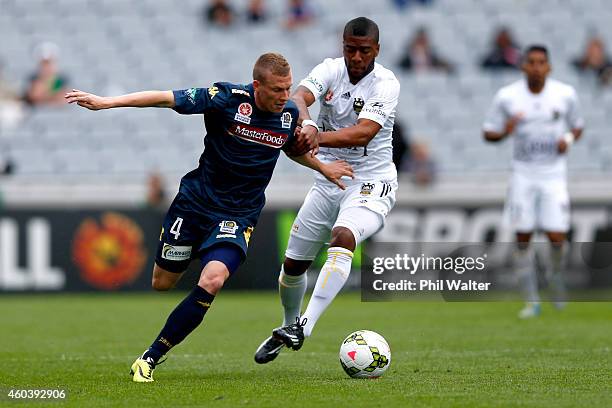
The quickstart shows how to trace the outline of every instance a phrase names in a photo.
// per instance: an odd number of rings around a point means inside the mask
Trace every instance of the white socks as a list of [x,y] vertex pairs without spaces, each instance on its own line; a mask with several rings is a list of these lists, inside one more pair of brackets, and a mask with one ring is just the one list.
[[549,248],[549,264],[547,265],[548,279],[549,285],[553,295],[553,300],[556,302],[561,302],[565,301],[567,296],[564,281],[563,274],[565,267],[566,243],[560,244],[551,244]]
[[307,287],[307,273],[297,276],[293,276],[285,274],[283,265],[281,267],[281,271],[279,277],[279,292],[284,310],[284,319],[283,326],[289,325],[296,322],[296,318],[300,316],[302,303]]
[[314,326],[319,318],[339,292],[347,280],[351,270],[353,253],[347,249],[340,247],[329,247],[328,252],[327,261],[319,273],[315,287],[312,296],[305,312],[301,318],[307,318],[307,322],[304,328],[304,333],[306,337],[310,336]]
[[514,259],[517,276],[526,301],[529,302],[539,303],[540,301],[538,290],[538,285],[535,264],[535,255],[533,249],[530,247],[525,249],[517,249],[514,255],[515,259]]

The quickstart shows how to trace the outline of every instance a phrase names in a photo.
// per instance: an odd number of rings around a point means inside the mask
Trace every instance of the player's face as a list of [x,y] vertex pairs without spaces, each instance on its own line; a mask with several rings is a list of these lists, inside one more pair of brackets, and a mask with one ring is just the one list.
[[378,55],[379,49],[379,44],[376,43],[374,39],[368,37],[346,36],[343,42],[343,54],[350,78],[359,80],[367,74],[373,64],[375,59]]
[[522,66],[523,72],[525,73],[529,81],[541,82],[545,81],[546,77],[549,73],[551,69],[548,59],[545,53],[540,51],[532,51],[526,56]]
[[280,76],[268,73],[262,81],[254,80],[254,86],[256,97],[256,103],[261,110],[271,112],[282,112],[290,96],[290,91],[292,84],[292,76],[290,72],[287,76]]

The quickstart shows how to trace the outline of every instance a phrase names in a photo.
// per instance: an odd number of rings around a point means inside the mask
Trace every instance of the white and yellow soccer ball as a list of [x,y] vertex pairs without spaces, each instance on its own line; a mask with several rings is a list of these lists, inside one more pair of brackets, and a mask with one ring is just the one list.
[[386,340],[379,334],[375,332],[367,330],[359,330],[348,335],[344,340],[341,345],[339,354],[340,362],[344,370],[350,377],[357,378],[378,378],[387,370],[391,362],[391,355],[390,348]]

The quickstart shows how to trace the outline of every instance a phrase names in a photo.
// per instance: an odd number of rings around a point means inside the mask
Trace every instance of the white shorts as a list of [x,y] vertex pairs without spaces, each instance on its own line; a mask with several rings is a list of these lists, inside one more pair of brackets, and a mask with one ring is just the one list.
[[357,182],[347,184],[346,190],[341,190],[335,184],[315,182],[306,197],[293,224],[285,256],[295,260],[314,260],[321,247],[329,241],[331,230],[336,227],[342,226],[352,231],[357,245],[384,227],[385,218],[394,205],[396,191],[398,187],[397,180],[387,181]]
[[520,174],[514,173],[511,178],[506,206],[506,212],[513,228],[517,232],[533,232],[537,230],[545,232],[568,232],[570,225],[570,210],[569,195],[566,182],[564,178],[534,180]]

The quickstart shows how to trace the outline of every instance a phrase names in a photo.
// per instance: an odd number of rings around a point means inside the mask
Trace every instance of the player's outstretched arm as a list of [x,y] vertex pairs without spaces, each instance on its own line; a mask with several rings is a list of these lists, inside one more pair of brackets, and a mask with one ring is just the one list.
[[302,165],[310,168],[319,172],[327,178],[331,182],[337,185],[341,189],[343,190],[347,187],[342,183],[341,179],[344,175],[353,179],[354,176],[352,167],[344,160],[339,160],[328,163],[323,163],[315,157],[308,153],[301,156],[288,156],[293,160]]
[[381,128],[380,124],[374,121],[367,119],[360,119],[357,124],[349,127],[334,131],[323,132],[319,133],[319,145],[323,147],[331,147],[335,148],[361,146],[365,146],[371,141]]
[[175,105],[174,95],[172,91],[147,91],[132,93],[124,95],[111,97],[104,97],[74,89],[70,92],[66,93],[65,98],[68,103],[76,103],[81,106],[91,110],[98,110],[122,107],[162,107],[173,108]]

